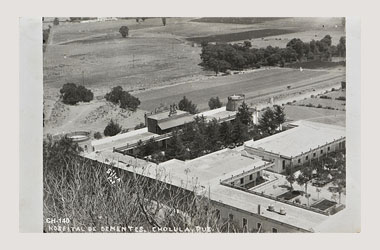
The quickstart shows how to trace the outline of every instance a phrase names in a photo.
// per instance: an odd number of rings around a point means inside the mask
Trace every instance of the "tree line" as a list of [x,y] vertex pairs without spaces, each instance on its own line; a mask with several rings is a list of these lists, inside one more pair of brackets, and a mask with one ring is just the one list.
[[262,66],[274,66],[278,65],[283,67],[287,63],[303,60],[330,60],[332,56],[345,56],[346,52],[345,37],[341,37],[338,46],[332,45],[332,39],[330,35],[326,35],[323,39],[317,41],[313,40],[309,42],[303,42],[301,39],[295,38],[291,40],[287,43],[286,48],[282,48],[269,46],[265,48],[252,48],[251,42],[245,40],[243,44],[231,44],[219,43],[213,44],[205,42],[201,42],[202,50],[200,55],[202,62],[199,64],[206,70],[212,70],[217,74],[220,72],[225,72],[228,70],[241,70],[249,68],[259,68]]
[[252,119],[252,113],[247,105],[244,101],[239,108],[236,117],[233,121],[220,123],[215,118],[211,121],[206,121],[205,117],[201,116],[196,116],[193,122],[184,125],[181,130],[176,130],[172,132],[172,136],[167,142],[166,147],[160,146],[152,139],[145,143],[141,141],[138,144],[137,156],[141,158],[148,156],[154,162],[163,162],[174,158],[181,160],[193,159],[222,149],[228,147],[234,147],[237,145],[241,145],[246,141],[252,139],[257,140],[276,133],[280,131],[279,127],[285,122],[285,115],[283,107],[279,106],[272,108],[267,108],[259,120],[259,125],[254,125]]

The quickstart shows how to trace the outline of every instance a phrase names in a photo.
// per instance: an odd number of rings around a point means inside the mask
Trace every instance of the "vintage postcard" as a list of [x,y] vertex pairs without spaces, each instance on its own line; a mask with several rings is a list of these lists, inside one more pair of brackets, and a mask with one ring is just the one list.
[[360,172],[360,165],[350,166],[350,135],[348,132],[350,109],[361,109],[354,97],[350,102],[350,91],[360,87],[360,82],[348,80],[347,56],[350,52],[347,46],[349,23],[344,17],[41,17],[43,94],[42,115],[42,193],[43,205],[41,232],[50,233],[302,233],[329,232],[360,232],[360,185],[349,185],[355,177],[348,172],[348,165]]

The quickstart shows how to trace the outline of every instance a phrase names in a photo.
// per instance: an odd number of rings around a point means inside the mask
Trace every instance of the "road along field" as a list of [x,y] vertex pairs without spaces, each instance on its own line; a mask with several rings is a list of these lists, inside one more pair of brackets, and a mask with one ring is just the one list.
[[291,69],[273,68],[275,69],[262,69],[248,73],[214,78],[200,81],[190,82],[182,84],[149,90],[133,94],[140,99],[141,103],[140,109],[151,111],[163,105],[166,106],[173,103],[176,103],[185,96],[194,103],[198,105],[199,110],[203,110],[208,109],[208,102],[211,97],[218,96],[225,103],[229,95],[242,93],[246,95],[246,99],[249,104],[251,99],[267,95],[273,95],[303,87],[308,87],[316,85],[335,85],[345,79],[345,73],[337,71],[307,70],[302,71]]

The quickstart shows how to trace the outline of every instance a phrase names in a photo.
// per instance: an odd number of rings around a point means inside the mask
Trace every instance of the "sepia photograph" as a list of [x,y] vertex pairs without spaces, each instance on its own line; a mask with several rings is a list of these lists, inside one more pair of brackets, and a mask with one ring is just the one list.
[[342,17],[42,17],[43,76],[43,233],[289,233],[346,232],[342,225],[348,218],[339,216],[346,208],[346,150],[346,18]]

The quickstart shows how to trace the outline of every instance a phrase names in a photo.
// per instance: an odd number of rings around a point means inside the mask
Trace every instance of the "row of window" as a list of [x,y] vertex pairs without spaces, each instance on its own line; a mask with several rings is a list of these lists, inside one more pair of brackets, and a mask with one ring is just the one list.
[[[309,159],[309,155],[306,155],[305,160],[308,160]],[[285,159],[283,162],[283,169],[285,169]],[[321,149],[320,152],[320,154],[323,154],[324,153],[323,149]],[[316,152],[313,153],[313,158],[317,157],[316,156]],[[301,158],[298,159],[298,164],[302,163],[301,162]],[[327,149],[328,153],[330,150],[330,146],[328,146]]]
[[[242,225],[243,229],[247,229],[248,227],[248,221],[247,219],[243,217],[242,221]],[[257,229],[260,230],[261,230],[262,225],[261,223],[257,223]],[[273,233],[277,233],[278,232],[277,228],[272,228],[272,231]],[[233,219],[233,214],[229,214],[229,220],[232,221]],[[218,215],[220,215],[220,213],[218,209],[217,211],[219,212]]]

